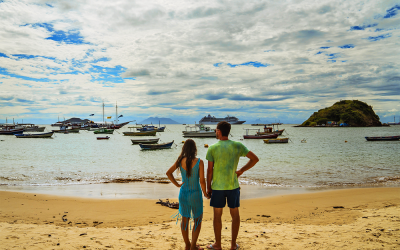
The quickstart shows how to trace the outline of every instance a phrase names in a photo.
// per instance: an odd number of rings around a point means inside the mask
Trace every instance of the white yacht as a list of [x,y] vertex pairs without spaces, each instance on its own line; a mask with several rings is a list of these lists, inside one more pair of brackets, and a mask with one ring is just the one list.
[[215,116],[211,116],[209,113],[209,115],[202,118],[199,122],[199,124],[212,125],[217,125],[219,122],[224,121],[228,122],[231,124],[242,124],[246,121],[241,121],[237,118],[233,116],[228,116],[224,118],[216,118]]

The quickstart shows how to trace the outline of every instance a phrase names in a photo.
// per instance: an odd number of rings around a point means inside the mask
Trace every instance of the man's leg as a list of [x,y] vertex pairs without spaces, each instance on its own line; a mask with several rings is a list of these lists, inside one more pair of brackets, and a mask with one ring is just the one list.
[[215,208],[214,206],[214,216],[213,223],[215,238],[215,242],[212,246],[216,249],[221,249],[221,242],[222,224],[222,218],[223,208]]
[[230,208],[230,212],[232,219],[232,229],[231,227],[232,232],[231,249],[236,249],[236,242],[240,226],[240,220],[239,207],[235,207],[237,208]]

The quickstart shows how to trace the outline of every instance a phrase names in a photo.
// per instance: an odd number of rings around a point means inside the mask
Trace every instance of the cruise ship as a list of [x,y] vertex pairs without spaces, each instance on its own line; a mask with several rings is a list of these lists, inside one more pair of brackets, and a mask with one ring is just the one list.
[[232,117],[228,115],[227,117],[223,118],[216,118],[215,116],[211,116],[209,113],[209,115],[202,118],[199,122],[199,124],[212,125],[217,125],[219,122],[224,121],[228,122],[231,124],[242,124],[246,121],[241,121],[237,118],[233,116]]

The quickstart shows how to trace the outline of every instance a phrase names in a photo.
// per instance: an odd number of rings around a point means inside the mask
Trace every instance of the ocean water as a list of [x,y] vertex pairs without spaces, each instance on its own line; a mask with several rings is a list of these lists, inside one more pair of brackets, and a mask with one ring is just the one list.
[[[259,163],[240,178],[240,184],[271,188],[328,188],[386,186],[400,186],[400,141],[376,142],[367,142],[364,136],[400,135],[400,126],[360,128],[303,128],[290,125],[280,125],[286,130],[281,137],[290,137],[288,144],[266,144],[261,140],[242,140],[246,128],[261,128],[244,124],[232,126],[231,139],[240,141],[259,157]],[[174,140],[175,145],[170,149],[151,151],[142,151],[138,145],[132,145],[130,139],[155,137],[139,137],[123,136],[122,131],[130,131],[128,125],[110,135],[110,140],[96,140],[97,135],[90,131],[82,131],[77,134],[54,134],[52,139],[23,139],[12,136],[0,135],[0,190],[8,190],[13,187],[23,191],[37,187],[56,188],[68,186],[78,190],[81,184],[92,185],[101,183],[162,182],[168,181],[164,172],[174,163],[180,152],[184,139],[181,132],[186,129],[184,125],[167,125],[166,132],[156,133],[162,143]],[[207,149],[204,145],[218,142],[215,138],[194,138],[198,149],[198,156],[205,160]],[[239,168],[248,161],[245,157],[240,159]],[[46,124],[46,132],[55,129]],[[305,143],[300,142],[305,139]]]

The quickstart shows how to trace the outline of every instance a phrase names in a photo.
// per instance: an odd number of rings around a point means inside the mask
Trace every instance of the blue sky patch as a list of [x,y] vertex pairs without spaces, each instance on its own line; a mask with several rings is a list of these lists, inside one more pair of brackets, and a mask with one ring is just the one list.
[[371,37],[371,36],[367,38],[369,41],[377,41],[388,38],[392,36],[391,33],[387,33],[389,34],[379,35],[381,36]]
[[367,28],[374,27],[378,25],[377,23],[368,25],[357,26],[353,26],[349,29],[352,31],[353,30],[365,30]]
[[327,62],[334,63],[337,61],[335,60],[327,60]]
[[222,61],[221,63],[217,63],[213,64],[213,66],[218,67],[222,65]]
[[257,68],[262,67],[266,67],[271,65],[269,64],[263,64],[259,62],[255,61],[253,62],[248,62],[240,64],[234,64],[228,63],[227,65],[232,68],[234,68],[238,66],[252,66]]
[[50,31],[51,35],[45,39],[49,40],[53,40],[60,43],[73,44],[91,44],[89,43],[84,41],[84,37],[80,35],[80,31],[78,30],[70,30],[66,31],[60,30],[56,30],[54,29],[52,24],[48,23],[34,23],[36,24],[31,24],[32,27],[40,27],[45,28],[49,33]]
[[335,59],[339,57],[340,57],[340,53],[334,53],[330,54],[326,54],[329,58],[327,59]]
[[5,54],[3,53],[0,53],[0,57],[10,58]]
[[275,50],[265,50],[267,51],[263,51],[266,52],[275,52]]
[[320,47],[320,49],[329,49],[331,47]]
[[111,59],[105,57],[101,57],[103,58],[96,59],[91,62],[91,63],[104,62],[110,61]]
[[4,68],[0,67],[0,75],[4,75],[12,77],[19,79],[28,80],[28,81],[43,82],[50,82],[53,81],[47,78],[33,78],[19,75],[11,73],[8,72],[6,68]]
[[324,53],[322,51],[318,51],[320,52],[316,53],[316,55]]
[[347,44],[342,46],[337,46],[342,49],[354,48],[356,46],[352,44]]
[[97,66],[93,64],[90,70],[92,78],[92,82],[96,81],[100,81],[104,83],[108,82],[109,83],[123,83],[125,79],[130,79],[135,80],[136,78],[122,78],[120,75],[126,71],[126,68],[119,65],[114,67],[115,68]]
[[397,15],[398,14],[398,10],[400,10],[400,5],[395,5],[395,6],[386,11],[387,12],[385,16],[383,17],[386,18],[391,18]]

